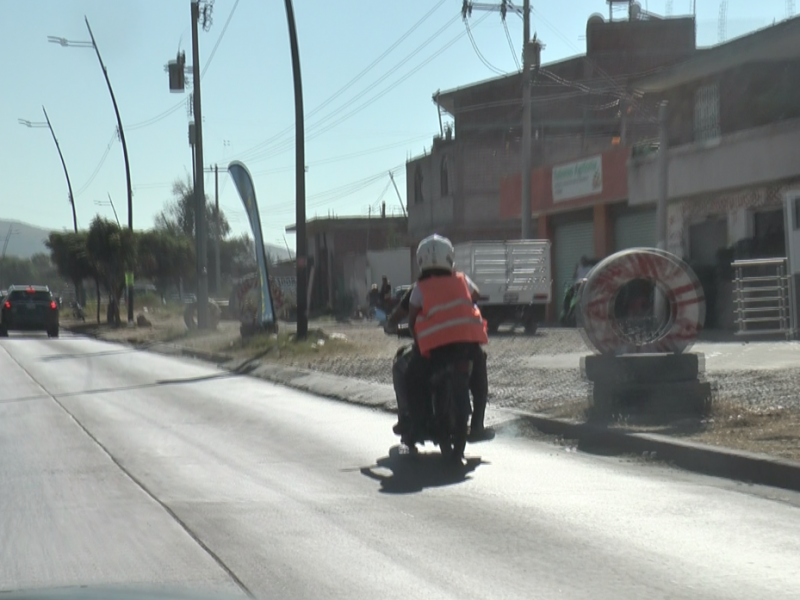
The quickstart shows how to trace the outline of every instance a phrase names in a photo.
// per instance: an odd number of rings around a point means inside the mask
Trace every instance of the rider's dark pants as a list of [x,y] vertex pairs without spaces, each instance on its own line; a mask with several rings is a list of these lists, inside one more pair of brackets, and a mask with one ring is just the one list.
[[[419,404],[421,398],[427,398],[430,393],[430,379],[436,355],[432,360],[427,359],[420,354],[415,345],[398,351],[393,368],[393,379],[398,405],[399,416],[408,415],[419,415],[421,408]],[[488,397],[488,384],[487,355],[483,348],[476,344],[469,350],[469,357],[473,361],[473,365],[470,381],[470,389],[473,399],[473,414],[472,421],[473,425],[483,425]]]

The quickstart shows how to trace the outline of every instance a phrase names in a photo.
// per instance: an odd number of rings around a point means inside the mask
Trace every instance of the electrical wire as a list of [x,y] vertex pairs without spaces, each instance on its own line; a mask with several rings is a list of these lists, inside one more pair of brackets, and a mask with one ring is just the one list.
[[[308,196],[306,200],[316,200],[315,202],[307,203],[307,208],[317,208],[335,203],[342,199],[368,188],[378,182],[390,172],[394,174],[406,167],[404,163],[387,170],[385,169],[374,175],[346,184]],[[294,211],[294,205],[287,206],[284,202],[284,205],[279,207],[276,206],[268,207],[270,214],[284,214]]]
[[[144,121],[129,125],[124,129],[127,131],[133,131],[147,127],[161,121],[176,112],[187,103],[184,98],[183,100],[158,115]],[[209,56],[201,73],[201,80],[206,73],[223,38],[239,3],[239,0],[236,0]]]
[[100,160],[92,173],[86,182],[75,193],[75,197],[80,196],[83,192],[87,190],[99,173],[111,150],[113,148],[114,142],[117,138],[116,129],[108,143],[106,148]]
[[[320,129],[315,129],[327,119],[327,117],[310,128],[311,133],[306,136],[306,141],[316,138],[337,126],[363,110],[384,96],[424,67],[460,40],[466,35],[466,31],[462,31],[422,62],[378,93],[371,97],[348,112],[335,121]],[[294,139],[289,139],[277,144],[273,148],[265,150],[266,154],[261,154],[257,160],[265,160],[286,152],[293,147]],[[491,13],[486,13],[476,21],[476,26],[488,17]]]
[[471,30],[469,24],[468,20],[465,18],[464,20],[465,28],[474,51],[477,56],[482,63],[490,70],[497,74],[502,75],[507,74],[502,70],[492,65],[483,55],[478,47]]
[[503,25],[507,41],[513,58],[517,69],[519,71],[521,70],[521,66],[519,60],[515,51],[513,42],[505,19],[503,19]]
[[[388,78],[420,52],[433,42],[448,28],[458,20],[460,13],[456,13],[449,21],[404,58],[371,84],[367,89],[372,88]],[[258,157],[259,152],[263,149],[267,149],[272,143],[283,144],[279,140],[293,131],[293,124],[270,138],[238,154],[239,160],[251,160]],[[338,114],[348,108],[348,104],[344,104],[320,119],[316,124],[311,126],[312,129],[333,118]],[[346,85],[308,115],[310,116],[316,113],[351,86],[351,81]],[[418,27],[420,23],[428,17],[429,13],[409,30],[405,36]],[[361,78],[363,74],[359,74],[352,83]],[[393,45],[392,49],[397,46]],[[367,69],[371,69],[372,65]]]
[[223,27],[209,56],[205,63],[205,64],[201,73],[201,80],[205,75],[224,37],[233,16],[236,10],[240,0],[235,0],[234,4]]
[[[366,149],[348,154],[340,155],[316,161],[308,165],[309,168],[321,165],[347,160],[358,157],[373,154],[385,150],[405,146],[411,143],[425,139],[431,138],[433,134],[427,134],[423,136],[419,136],[398,142],[394,143]],[[253,175],[265,175],[289,171],[295,169],[294,164],[289,166],[270,169],[254,172]]]

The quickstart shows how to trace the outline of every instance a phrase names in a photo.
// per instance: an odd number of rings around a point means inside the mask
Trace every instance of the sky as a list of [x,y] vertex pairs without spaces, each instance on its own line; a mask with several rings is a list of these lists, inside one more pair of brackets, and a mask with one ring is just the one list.
[[[0,217],[58,230],[73,227],[67,187],[55,145],[47,129],[23,127],[17,119],[41,122],[45,105],[65,158],[74,192],[79,227],[86,227],[97,213],[113,219],[109,195],[123,224],[127,222],[127,193],[122,148],[116,136],[116,118],[94,50],[48,43],[47,35],[82,41],[89,40],[84,17],[88,18],[116,95],[128,145],[133,191],[133,226],[148,229],[169,198],[174,180],[191,178],[192,158],[188,138],[188,94],[170,94],[165,66],[182,49],[191,65],[190,0],[4,0],[0,34]],[[294,0],[302,71],[306,126],[307,218],[365,214],[386,202],[387,212],[400,214],[406,195],[404,165],[408,158],[424,153],[439,130],[438,112],[430,97],[435,93],[516,70],[522,39],[522,17],[509,13],[504,27],[500,14],[474,11],[469,23],[475,44],[491,70],[476,53],[460,15],[461,0],[356,1]],[[295,245],[285,228],[294,222],[294,103],[290,48],[283,0],[214,0],[210,28],[199,32],[205,166],[219,165],[220,204],[236,233],[249,232],[249,224],[226,167],[232,159],[242,160],[253,174],[266,243]],[[604,0],[551,0],[533,3],[532,28],[544,43],[543,64],[585,52],[585,23],[592,13],[609,14]],[[727,40],[787,18],[786,0],[727,1]],[[698,46],[717,44],[720,1],[696,0]],[[641,0],[642,7],[658,14],[691,14],[692,0]],[[214,174],[206,174],[206,191],[213,200]],[[388,171],[393,170],[401,199],[391,186]]]

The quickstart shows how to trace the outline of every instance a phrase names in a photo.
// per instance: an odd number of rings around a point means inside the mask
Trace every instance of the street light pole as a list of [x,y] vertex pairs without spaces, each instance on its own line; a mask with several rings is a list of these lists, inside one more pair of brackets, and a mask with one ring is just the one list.
[[74,231],[78,232],[77,223],[76,211],[71,182],[61,148],[53,129],[51,122],[44,106],[42,106],[43,111],[46,121],[45,123],[28,121],[23,119],[18,119],[19,123],[29,128],[42,128],[47,127],[50,132],[57,149],[63,169],[68,187],[69,201],[71,205]]
[[[133,231],[133,216],[132,185],[130,172],[129,157],[124,131],[118,107],[108,74],[97,45],[87,17],[85,17],[85,21],[91,40],[90,42],[80,42],[70,41],[64,38],[52,36],[48,36],[48,41],[59,44],[65,47],[71,46],[76,47],[93,48],[95,52],[102,70],[111,98],[117,121],[118,128],[118,132],[123,150],[126,175],[128,208],[128,227],[131,232]],[[133,323],[134,303],[134,291],[132,286],[128,288],[128,319],[129,323]]]
[[306,207],[304,129],[304,115],[301,70],[297,35],[292,0],[285,0],[285,5],[290,41],[293,71],[295,111],[296,183],[296,266],[297,288],[297,326],[296,339],[301,340],[305,339],[308,333],[307,268]]
[[64,172],[67,183],[69,195],[69,200],[71,205],[73,220],[74,232],[78,232],[76,211],[74,197],[70,179],[61,148],[53,129],[48,114],[43,104],[42,108],[46,121],[54,142],[57,148]]
[[[118,107],[108,74],[97,45],[87,17],[85,17],[86,24],[91,40],[91,44],[94,49],[103,72],[112,101],[118,125],[118,131],[123,151],[126,175],[128,211],[128,229],[133,232],[133,216],[132,185],[130,172],[129,157],[121,118]],[[128,286],[128,323],[134,322],[134,286]]]

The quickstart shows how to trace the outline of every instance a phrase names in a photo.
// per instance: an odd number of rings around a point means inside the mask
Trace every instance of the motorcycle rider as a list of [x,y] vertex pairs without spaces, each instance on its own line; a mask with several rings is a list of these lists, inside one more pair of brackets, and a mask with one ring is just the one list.
[[409,327],[414,335],[415,343],[398,351],[393,366],[393,381],[398,404],[398,421],[393,430],[405,438],[414,422],[411,416],[416,413],[414,401],[429,394],[430,358],[465,343],[474,367],[469,381],[474,403],[470,432],[472,440],[485,435],[484,421],[488,392],[488,382],[485,353],[479,345],[487,343],[486,326],[475,303],[479,296],[479,289],[466,275],[455,271],[453,246],[447,238],[435,235],[422,241],[416,254],[421,273],[418,281],[404,296],[387,321],[386,330],[391,332],[401,318],[409,313]]

